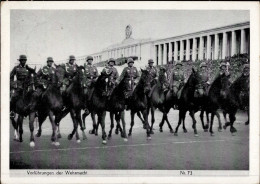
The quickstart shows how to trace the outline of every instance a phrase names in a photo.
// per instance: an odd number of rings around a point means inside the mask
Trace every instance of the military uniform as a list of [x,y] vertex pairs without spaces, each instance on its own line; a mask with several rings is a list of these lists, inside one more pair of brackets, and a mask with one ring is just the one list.
[[[129,85],[128,86],[127,91],[125,91],[125,95],[127,99],[130,96],[134,89],[137,82],[138,79],[139,81],[140,75],[136,67],[132,66],[133,67],[128,66],[124,68],[120,76],[117,81],[119,81],[116,83],[119,83],[125,78],[127,81]],[[133,61],[132,59],[128,59],[128,64]]]
[[170,61],[169,60],[167,67],[166,65],[166,70],[167,80],[170,81],[172,73],[174,69],[174,66],[171,64],[174,62]]
[[102,71],[102,73],[110,74],[111,73],[110,77],[108,79],[108,92],[107,96],[110,96],[111,95],[114,88],[115,88],[116,80],[117,80],[119,76],[118,72],[116,68],[112,66],[106,66]]
[[175,68],[172,71],[170,79],[171,89],[175,86],[176,86],[178,91],[177,92],[177,96],[179,99],[181,92],[181,91],[184,85],[184,79],[185,81],[184,73],[181,67],[182,67],[182,64],[181,63],[177,63]]
[[64,92],[66,91],[68,86],[69,86],[73,78],[76,74],[78,69],[78,66],[75,64],[65,63],[67,64],[64,64],[60,65],[64,68],[65,72],[64,78],[62,83],[63,83],[61,91]]
[[[198,85],[197,83],[196,87],[198,90],[202,89],[203,91],[203,95],[207,95],[209,84],[209,78],[208,71],[206,70],[204,71],[200,71],[198,74]],[[206,63],[202,62],[204,63],[201,63],[200,68],[205,67],[206,67]]]
[[148,66],[147,68],[146,66],[146,69],[149,73],[151,77],[151,86],[153,86],[158,82],[156,81],[157,75],[157,70],[153,65],[152,67]]
[[52,74],[53,75],[55,74],[55,70],[57,70],[53,67],[45,66],[43,68],[38,71],[37,76],[38,81],[38,85],[44,88],[45,90],[51,82],[52,78]]
[[96,66],[90,65],[89,65],[85,63],[84,65],[84,69],[83,76],[84,76],[83,83],[83,87],[89,88],[90,86],[91,88],[92,83],[93,85],[99,75]]

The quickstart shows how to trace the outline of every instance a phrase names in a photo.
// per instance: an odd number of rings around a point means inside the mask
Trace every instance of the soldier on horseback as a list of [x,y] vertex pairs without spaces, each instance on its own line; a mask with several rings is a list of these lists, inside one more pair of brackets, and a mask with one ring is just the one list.
[[153,86],[157,83],[156,78],[157,80],[157,71],[156,67],[153,66],[154,62],[152,59],[149,59],[148,62],[148,67],[147,65],[146,69],[149,73],[151,77],[151,86]]
[[181,92],[184,85],[184,83],[185,77],[184,79],[183,64],[181,62],[177,62],[179,63],[176,63],[175,68],[172,73],[170,79],[170,89],[173,90],[177,97],[178,100],[180,97]]
[[[25,87],[29,86],[29,85],[25,83],[27,82],[26,80],[29,74],[29,73],[33,73],[35,70],[30,67],[26,64],[27,59],[26,55],[20,55],[19,59],[18,59],[20,63],[19,65],[15,66],[11,72],[10,76],[11,90],[11,99],[10,97],[11,103],[11,109],[16,102],[19,98],[23,98],[21,96],[22,93],[21,93]],[[11,117],[15,116],[14,115],[14,112],[11,112]],[[16,81],[14,81],[14,77],[16,76]],[[34,89],[34,86],[33,87]]]
[[210,82],[209,81],[209,77],[207,69],[207,66],[205,62],[202,62],[200,65],[200,71],[198,77],[198,85],[195,87],[197,88],[195,92],[195,97],[199,97],[200,95],[200,97],[208,95],[207,94],[207,93],[209,86]]
[[63,84],[61,90],[62,94],[66,94],[67,87],[69,86],[74,76],[76,75],[78,67],[77,64],[74,63],[76,59],[75,56],[71,55],[70,57],[69,55],[69,62],[65,64],[62,64],[62,66],[65,70],[65,74],[62,84]]
[[173,61],[168,61],[168,63],[166,67],[166,70],[167,80],[170,81],[172,73],[174,69]]
[[118,79],[119,75],[117,69],[114,67],[115,63],[115,59],[111,58],[108,60],[108,64],[102,71],[102,73],[110,74],[111,73],[110,77],[108,79],[108,91],[106,95],[107,95],[109,98],[112,93],[114,88],[115,88],[116,80]]
[[82,82],[84,90],[84,94],[87,95],[87,99],[85,100],[90,100],[93,92],[93,86],[97,79],[99,75],[98,71],[96,67],[97,66],[92,65],[93,59],[93,57],[91,56],[87,56],[86,60],[86,64],[85,62],[84,64],[83,81]]
[[118,85],[125,77],[127,79],[128,85],[127,91],[124,92],[126,98],[129,98],[134,90],[135,87],[140,77],[140,75],[136,67],[133,66],[134,62],[135,61],[131,58],[130,57],[127,61],[128,66],[124,68],[120,76],[117,80]]

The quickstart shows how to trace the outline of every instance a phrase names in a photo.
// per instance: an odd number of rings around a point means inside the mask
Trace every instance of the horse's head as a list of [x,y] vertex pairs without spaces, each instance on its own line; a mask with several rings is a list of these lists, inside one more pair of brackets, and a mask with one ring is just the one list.
[[159,71],[158,75],[159,74],[158,78],[159,82],[164,83],[164,82],[166,79],[167,78],[166,73],[166,69],[164,67],[160,67]]
[[58,81],[57,86],[59,87],[63,86],[62,85],[65,74],[65,69],[60,65],[56,65],[56,70],[55,74],[57,78],[57,83]]
[[139,85],[142,85],[143,87],[144,92],[145,94],[149,93],[149,92],[151,89],[151,84],[150,84],[152,79],[151,76],[147,70],[145,70],[141,69],[141,75],[139,83]]
[[103,96],[108,94],[109,76],[110,77],[112,73],[112,72],[109,73],[105,72],[101,72],[101,74],[98,78],[96,83],[95,84],[95,89],[103,95]]
[[229,79],[230,79],[230,75],[227,75],[224,73],[220,75],[220,94],[225,98],[226,98],[227,92],[229,89],[231,85],[231,83]]

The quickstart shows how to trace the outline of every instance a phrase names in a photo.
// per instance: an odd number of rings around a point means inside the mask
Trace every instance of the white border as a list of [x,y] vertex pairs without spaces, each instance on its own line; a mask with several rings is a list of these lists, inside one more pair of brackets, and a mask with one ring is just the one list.
[[[259,183],[259,97],[259,27],[259,6],[258,2],[1,2],[1,20],[2,26],[1,33],[2,37],[1,52],[1,67],[2,71],[1,78],[1,148],[1,183],[34,183],[37,181],[37,183],[94,183],[148,183],[219,183]],[[149,9],[200,10],[250,10],[250,47],[251,51],[250,82],[251,89],[250,94],[250,151],[250,171],[248,177],[243,176],[239,177],[235,176],[231,177],[208,177],[163,177],[163,179],[160,177],[108,177],[104,178],[100,177],[85,177],[81,178],[71,177],[37,177],[36,181],[35,178],[21,177],[16,178],[9,176],[9,93],[10,49],[10,9],[95,9]]]

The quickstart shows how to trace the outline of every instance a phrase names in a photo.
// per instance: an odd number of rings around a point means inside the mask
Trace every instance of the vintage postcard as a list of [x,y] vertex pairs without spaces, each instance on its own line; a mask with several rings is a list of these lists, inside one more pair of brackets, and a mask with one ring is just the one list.
[[259,183],[259,4],[252,2],[35,2],[3,2],[1,6],[1,70],[1,183],[8,183],[236,183]]

